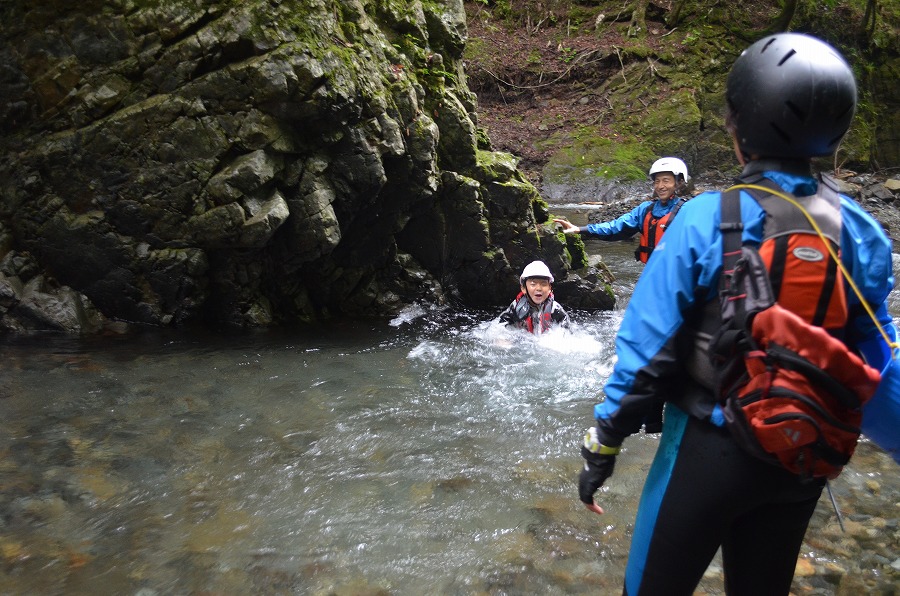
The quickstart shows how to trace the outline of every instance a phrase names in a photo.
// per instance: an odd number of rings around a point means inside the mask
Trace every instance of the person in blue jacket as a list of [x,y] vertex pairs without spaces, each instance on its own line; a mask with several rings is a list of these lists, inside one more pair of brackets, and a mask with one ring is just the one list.
[[[722,269],[721,192],[699,194],[685,204],[639,278],[616,338],[617,361],[604,389],[605,399],[594,407],[596,426],[589,429],[581,449],[585,466],[579,478],[579,498],[591,512],[604,513],[593,496],[613,473],[616,458],[625,439],[636,432],[651,414],[665,407],[662,437],[641,496],[626,569],[624,593],[632,595],[691,595],[717,551],[721,546],[726,592],[731,595],[788,595],[803,538],[824,486],[824,479],[810,481],[754,457],[740,448],[725,426],[722,411],[709,387],[708,326],[719,314],[717,290]],[[837,51],[817,38],[793,33],[771,35],[749,46],[734,63],[726,84],[727,123],[744,176],[762,175],[802,201],[815,193],[820,182],[812,175],[810,157],[832,155],[849,127],[856,106],[856,86],[851,69]],[[893,286],[891,243],[881,226],[853,200],[840,196],[840,257],[885,332],[896,345],[897,331],[887,310],[887,297]],[[891,358],[891,348],[852,290],[846,290],[849,318],[841,339],[875,368],[883,371]],[[743,242],[758,246],[767,214],[747,191],[740,191]]]
[[586,233],[608,240],[621,240],[630,238],[640,232],[640,241],[634,257],[641,262],[646,263],[657,244],[661,241],[665,229],[670,225],[686,199],[677,195],[685,190],[689,177],[686,165],[682,160],[672,157],[664,157],[654,162],[647,175],[653,184],[654,195],[651,200],[644,201],[631,211],[614,220],[600,223],[590,223],[583,227],[579,227],[564,219],[554,219],[553,221],[562,225],[564,234]]

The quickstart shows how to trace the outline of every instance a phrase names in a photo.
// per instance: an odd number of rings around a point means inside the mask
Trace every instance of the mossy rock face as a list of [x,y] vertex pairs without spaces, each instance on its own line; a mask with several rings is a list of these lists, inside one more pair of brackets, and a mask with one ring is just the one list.
[[478,151],[476,155],[476,163],[475,167],[480,179],[487,181],[505,182],[517,177],[518,173],[517,168],[520,159],[513,154],[504,152]]
[[[562,148],[552,155],[544,171],[545,180],[552,184],[573,184],[583,187],[592,177],[625,184],[643,180],[652,162],[663,155],[673,155],[686,158],[695,152],[703,115],[696,99],[696,78],[668,66],[649,68],[646,61],[626,66],[622,76],[607,82],[599,92],[606,95],[614,113],[619,114],[612,135],[584,126],[568,147],[557,141]],[[652,88],[662,69],[670,79],[678,78],[680,87],[661,97],[648,97],[647,89]]]
[[[900,87],[897,83],[900,79],[900,57],[896,57],[882,65],[871,74],[872,90],[878,108],[871,106],[864,106],[864,110],[878,109],[878,125],[873,131],[874,161],[883,167],[900,164]],[[872,129],[864,124],[868,119],[863,118],[857,118],[848,136],[852,143],[858,128]],[[865,139],[865,134],[859,136]],[[900,10],[895,7],[896,12]]]
[[565,261],[565,246],[543,242],[535,217],[547,211],[536,189],[520,174],[515,156],[478,149],[491,146],[476,125],[476,98],[467,86],[462,56],[468,34],[462,0],[347,1],[336,6],[314,1],[138,2],[113,15],[105,3],[89,2],[57,11],[22,0],[4,2],[7,24],[0,33],[6,75],[0,81],[0,142],[17,150],[0,164],[0,225],[11,237],[0,256],[8,263],[27,251],[36,264],[30,278],[48,271],[87,296],[110,317],[157,325],[204,319],[219,324],[255,326],[338,315],[392,314],[410,302],[453,300],[469,305],[504,304],[516,271],[539,254]]
[[580,234],[566,234],[559,232],[556,237],[561,241],[565,243],[569,255],[571,267],[576,270],[586,267],[588,263],[586,248]]
[[565,183],[576,184],[590,178],[600,178],[606,180],[636,181],[645,178],[647,169],[654,158],[652,149],[633,140],[603,137],[598,134],[592,136],[587,134],[573,141],[571,146],[561,149],[551,157],[544,171],[546,181],[552,183]]
[[647,141],[656,155],[683,155],[689,145],[693,145],[700,130],[701,112],[695,98],[694,89],[681,89],[662,98],[654,104],[654,109],[635,122],[637,134]]

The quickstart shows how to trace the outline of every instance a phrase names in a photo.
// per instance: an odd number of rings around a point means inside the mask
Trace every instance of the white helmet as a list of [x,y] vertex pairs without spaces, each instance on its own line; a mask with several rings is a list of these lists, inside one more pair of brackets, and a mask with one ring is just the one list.
[[533,261],[524,268],[520,277],[520,284],[524,285],[527,279],[535,277],[548,279],[551,284],[554,280],[553,276],[546,264],[541,261]]
[[683,182],[687,182],[689,178],[687,167],[682,160],[674,157],[664,157],[654,162],[649,171],[648,176],[652,182],[656,173],[663,172],[672,172],[676,177],[682,176]]

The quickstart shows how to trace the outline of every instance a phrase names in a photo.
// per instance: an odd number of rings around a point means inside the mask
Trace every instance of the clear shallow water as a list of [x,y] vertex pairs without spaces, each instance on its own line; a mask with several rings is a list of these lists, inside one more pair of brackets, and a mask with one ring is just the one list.
[[[577,499],[578,441],[591,420],[592,405],[614,361],[613,340],[622,312],[572,312],[576,328],[535,337],[498,328],[490,322],[497,312],[435,312],[421,307],[390,321],[336,323],[319,329],[220,335],[192,332],[146,332],[127,337],[84,340],[41,339],[6,343],[3,348],[0,412],[0,593],[7,594],[594,594],[619,592],[637,499],[658,440],[653,436],[633,436],[600,500],[608,512],[602,517],[587,513]],[[897,469],[879,450],[865,443],[834,489],[856,536],[834,534],[835,516],[823,498],[804,556],[819,566],[831,564],[863,577],[897,546]],[[618,277],[623,306],[638,272],[627,244],[596,245]],[[702,586],[710,594],[722,590],[715,566]],[[870,529],[887,545],[870,544]],[[872,581],[890,580],[880,569]]]

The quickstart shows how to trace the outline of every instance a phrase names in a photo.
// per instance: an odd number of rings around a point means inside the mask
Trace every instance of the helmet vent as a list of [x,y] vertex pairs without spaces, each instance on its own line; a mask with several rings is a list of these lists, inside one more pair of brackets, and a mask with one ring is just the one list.
[[776,124],[770,122],[771,128],[781,137],[783,141],[789,144],[791,143],[791,137],[785,132]]
[[778,66],[781,66],[797,53],[796,52],[796,51],[792,49],[779,61]]
[[786,101],[785,105],[799,120],[803,121],[806,117],[806,113],[797,106],[797,105],[790,101]]
[[800,33],[779,33],[758,40],[740,54],[728,75],[725,98],[729,109],[727,125],[738,137],[738,150],[750,156],[792,159],[832,155],[841,138],[848,130],[858,106],[858,91],[852,68],[837,50],[818,38]]

